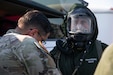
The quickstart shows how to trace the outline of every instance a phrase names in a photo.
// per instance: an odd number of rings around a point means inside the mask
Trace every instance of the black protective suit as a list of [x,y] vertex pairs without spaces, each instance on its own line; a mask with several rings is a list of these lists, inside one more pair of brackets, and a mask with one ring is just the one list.
[[[78,48],[74,47],[71,47],[75,45],[71,44],[70,43],[70,42],[74,42],[72,39],[71,41],[68,35],[68,39],[64,40],[65,41],[58,40],[56,41],[56,45],[52,51],[50,52],[57,65],[58,69],[59,68],[63,75],[93,75],[93,74],[98,63],[102,52],[107,46],[107,45],[103,43],[98,41],[97,39],[98,31],[97,22],[95,16],[87,7],[83,6],[76,6],[74,9],[75,12],[77,9],[81,9],[82,7],[83,11],[81,12],[88,14],[91,18],[92,22],[93,30],[92,34],[90,35],[90,39],[89,39],[84,42],[81,42],[85,44],[85,48],[81,48],[80,51]],[[79,43],[78,41],[77,43]]]

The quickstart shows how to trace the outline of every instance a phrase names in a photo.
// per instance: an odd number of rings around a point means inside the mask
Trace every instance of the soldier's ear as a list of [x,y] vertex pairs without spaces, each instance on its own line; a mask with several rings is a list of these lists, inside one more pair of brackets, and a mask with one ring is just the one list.
[[27,33],[31,36],[32,36],[38,33],[38,30],[36,29],[30,29],[29,33]]

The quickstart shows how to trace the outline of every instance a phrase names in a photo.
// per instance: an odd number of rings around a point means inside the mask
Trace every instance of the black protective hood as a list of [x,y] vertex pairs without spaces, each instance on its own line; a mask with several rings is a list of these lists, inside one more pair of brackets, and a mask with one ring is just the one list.
[[[87,14],[91,19],[92,23],[91,23],[93,27],[93,29],[92,33],[90,37],[91,37],[90,40],[92,42],[94,42],[96,40],[98,33],[98,29],[97,22],[96,18],[94,14],[90,9],[85,6],[81,5],[76,5],[75,7],[71,8],[70,12],[68,13],[67,17],[68,19],[68,15],[71,13],[72,14],[76,12],[77,13],[82,13],[80,12]],[[67,27],[67,26],[66,25],[66,27]],[[67,31],[67,30],[66,29],[66,31]],[[68,32],[67,33],[68,35]],[[68,37],[68,36],[67,35],[67,37]]]
[[[93,12],[85,6],[81,5],[77,5],[71,10],[70,11],[64,21],[64,25],[67,25],[65,27],[66,31],[65,29],[66,33],[66,36],[67,38],[65,42],[61,41],[62,40],[57,40],[56,43],[56,47],[54,48],[59,48],[57,49],[64,53],[66,54],[70,54],[74,51],[77,50],[75,51],[80,51],[87,50],[92,43],[95,42],[96,38],[97,39],[98,32],[97,21],[95,16]],[[75,12],[80,13],[78,12],[82,13],[81,12],[86,14],[91,18],[92,32],[89,36],[90,36],[89,40],[86,41],[81,43],[82,42],[75,42],[75,41],[70,39],[70,34],[68,33],[67,26],[68,16],[70,13],[71,11],[71,13]],[[80,9],[81,11],[82,12],[79,11]],[[72,43],[73,42],[75,43]]]

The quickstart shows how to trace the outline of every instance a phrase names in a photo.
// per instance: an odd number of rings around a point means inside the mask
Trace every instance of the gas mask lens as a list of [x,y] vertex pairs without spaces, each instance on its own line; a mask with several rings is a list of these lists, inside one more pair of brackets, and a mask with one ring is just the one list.
[[69,24],[68,23],[69,27],[69,33],[74,34],[78,33],[89,34],[91,33],[91,20],[88,16],[84,15],[78,15],[80,16],[76,15],[70,15],[70,22],[68,22]]

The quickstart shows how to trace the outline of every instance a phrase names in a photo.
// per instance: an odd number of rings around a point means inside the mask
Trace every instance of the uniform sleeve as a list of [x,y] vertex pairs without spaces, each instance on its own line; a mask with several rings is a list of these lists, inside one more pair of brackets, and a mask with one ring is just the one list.
[[105,50],[103,54],[101,59],[100,60],[99,64],[98,64],[95,72],[94,75],[112,75],[113,73],[112,69],[113,71],[113,44],[109,46],[105,49]]

